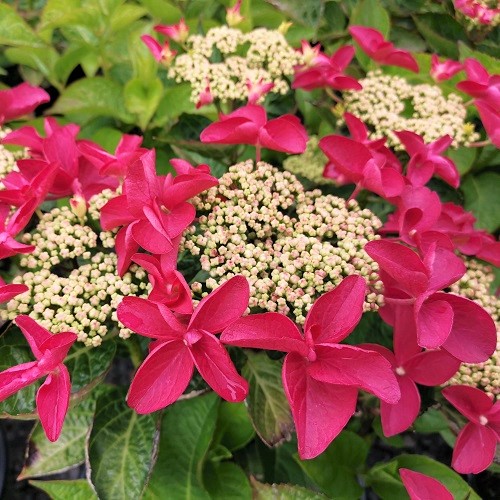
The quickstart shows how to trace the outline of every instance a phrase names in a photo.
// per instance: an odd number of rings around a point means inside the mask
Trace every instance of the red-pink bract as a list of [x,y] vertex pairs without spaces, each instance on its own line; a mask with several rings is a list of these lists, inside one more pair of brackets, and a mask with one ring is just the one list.
[[375,29],[370,27],[353,25],[349,27],[349,32],[364,52],[371,58],[377,62],[384,65],[390,65],[402,67],[414,72],[418,73],[419,69],[418,63],[412,55],[407,50],[398,49],[390,42],[383,37],[382,33]]
[[266,111],[262,106],[249,104],[236,110],[228,115],[221,115],[219,121],[213,123],[203,130],[200,136],[200,140],[205,143],[228,144],[247,144],[256,146],[258,151],[263,148],[289,153],[301,153],[305,151],[307,140],[307,133],[297,117],[290,115],[284,115],[268,121]]
[[402,481],[410,497],[410,500],[453,500],[453,496],[443,484],[436,479],[427,475],[407,469],[401,468],[399,471]]
[[447,59],[441,62],[440,62],[437,54],[433,54],[431,60],[431,67],[430,74],[434,80],[438,83],[449,79],[459,72],[463,70],[463,65],[459,62]]
[[155,31],[162,34],[167,37],[179,43],[183,43],[189,35],[189,29],[185,22],[184,18],[181,18],[179,23],[171,25],[157,25],[153,27]]
[[27,292],[30,289],[26,285],[20,284],[6,284],[0,276],[0,303],[8,302],[13,298],[20,294]]
[[461,91],[475,98],[481,99],[494,109],[498,110],[500,107],[500,74],[490,75],[484,66],[478,61],[472,58],[466,58],[464,64],[468,80],[461,81],[457,84],[457,88]]
[[441,155],[451,144],[453,140],[451,136],[446,135],[426,145],[424,139],[419,135],[410,131],[396,131],[395,133],[405,148],[410,157],[410,161],[407,167],[407,171],[406,176],[412,185],[418,187],[424,186],[431,178],[435,174],[440,177],[454,188],[458,188],[460,181],[460,175],[453,161]]
[[188,320],[182,322],[165,306],[148,300],[135,297],[125,297],[118,307],[117,313],[120,321],[126,326],[141,335],[157,339],[150,347],[150,353],[139,368],[132,382],[127,398],[128,405],[142,414],[158,410],[176,401],[186,389],[195,366],[208,384],[224,399],[235,402],[244,400],[248,392],[248,384],[237,372],[229,356],[219,340],[215,335],[242,316],[248,305],[250,291],[247,280],[242,276],[235,276],[202,299]]
[[41,88],[32,86],[27,83],[23,83],[8,90],[0,90],[0,125],[14,119],[32,112],[39,105],[50,101],[50,97],[48,93]]
[[[380,265],[380,277],[384,284],[385,305],[380,310],[383,319],[394,325],[395,309],[402,307],[409,308],[412,312],[418,346],[431,349],[440,347],[462,361],[472,363],[484,362],[494,352],[496,345],[496,327],[490,315],[476,303],[456,295],[439,292],[459,279],[465,273],[465,267],[461,259],[448,248],[437,246],[435,242],[430,244],[426,249],[423,260],[409,248],[401,244],[384,240],[370,241],[365,247],[365,251]],[[408,326],[410,333],[413,329]]]
[[171,49],[168,40],[162,45],[155,39],[149,35],[142,35],[141,38],[142,42],[147,46],[153,56],[157,61],[168,65],[172,62],[176,55],[177,51]]
[[36,361],[15,366],[0,373],[0,401],[5,399],[44,376],[48,376],[37,392],[36,401],[39,418],[47,438],[51,441],[56,441],[60,435],[69,404],[70,390],[70,383],[69,374],[63,362],[69,350],[78,337],[72,332],[63,332],[53,335],[28,316],[19,314],[14,321],[21,330],[35,355]]
[[473,102],[478,111],[487,134],[493,145],[500,149],[500,111],[498,107],[495,109],[490,103],[490,102],[484,99],[477,99]]
[[497,444],[500,439],[500,402],[493,402],[486,393],[477,388],[461,385],[444,388],[442,394],[457,410],[470,421],[460,432],[453,451],[452,466],[456,471],[462,474],[472,473],[476,474],[483,471],[493,462]]
[[10,206],[4,204],[0,204],[0,260],[21,253],[31,253],[36,247],[17,242],[14,238],[17,234],[22,231],[29,221],[38,206],[38,200],[35,198],[31,198],[24,203],[10,216]]
[[340,343],[355,327],[361,318],[366,287],[363,277],[353,275],[346,278],[333,290],[320,297],[309,311],[304,326],[304,336],[293,322],[285,316],[272,312],[247,316],[237,321],[223,331],[221,338],[222,342],[243,347],[277,350],[288,352],[284,362],[282,376],[284,389],[292,411],[297,433],[299,454],[302,459],[313,458],[323,452],[330,443],[343,429],[354,412],[359,388],[366,390],[389,402],[395,403],[401,396],[389,363],[380,355],[372,351]]

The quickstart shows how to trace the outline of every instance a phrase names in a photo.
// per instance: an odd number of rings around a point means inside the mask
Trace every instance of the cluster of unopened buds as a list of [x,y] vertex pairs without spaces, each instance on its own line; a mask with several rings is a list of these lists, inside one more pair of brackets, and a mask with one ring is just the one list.
[[496,0],[454,0],[455,9],[468,19],[472,25],[484,25],[494,27],[500,25],[500,9]]

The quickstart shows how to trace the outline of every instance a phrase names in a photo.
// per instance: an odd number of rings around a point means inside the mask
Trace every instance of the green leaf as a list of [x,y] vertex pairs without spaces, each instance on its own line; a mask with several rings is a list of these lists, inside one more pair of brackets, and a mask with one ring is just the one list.
[[372,427],[374,431],[378,438],[388,445],[397,448],[401,448],[405,446],[405,442],[402,435],[397,435],[390,437],[386,437],[383,432],[380,416],[377,416],[372,423]]
[[234,451],[244,447],[254,438],[255,433],[246,408],[244,403],[232,403],[224,401],[220,404],[216,430],[214,440],[220,443],[231,451]]
[[53,442],[48,440],[40,424],[36,424],[31,434],[27,451],[25,464],[18,478],[18,480],[62,472],[85,462],[85,451],[86,437],[93,419],[96,400],[90,396],[74,407],[70,408],[66,416],[61,434],[57,441]]
[[473,50],[464,43],[459,41],[458,44],[459,53],[461,62],[467,58],[473,58],[478,60],[486,69],[490,74],[496,74],[500,73],[500,61],[499,59],[479,51]]
[[58,80],[65,84],[71,73],[83,60],[84,58],[93,53],[94,49],[89,46],[71,46],[56,62],[54,66],[54,73]]
[[227,462],[221,463],[207,463],[204,472],[204,484],[212,500],[246,500],[252,498],[252,490],[248,479],[242,468],[234,463]]
[[270,4],[288,16],[295,22],[317,29],[323,17],[325,4],[325,0],[309,0],[305,2],[302,0],[265,0]]
[[460,187],[465,197],[465,208],[471,211],[477,219],[477,226],[491,232],[495,232],[500,226],[500,197],[498,194],[498,188],[500,180],[500,174],[493,172],[487,172],[476,176],[468,175]]
[[350,431],[343,431],[322,454],[311,460],[301,460],[296,456],[296,460],[305,472],[321,489],[324,493],[333,498],[358,498],[364,492],[357,479],[357,471],[363,468],[369,449],[368,444],[356,434]]
[[387,463],[375,465],[369,472],[366,477],[366,483],[383,499],[392,500],[396,498],[407,498],[407,493],[399,477],[398,469],[402,468],[407,468],[427,475],[435,478],[441,482],[452,493],[454,498],[459,499],[480,500],[480,498],[461,476],[443,464],[428,457],[420,455],[400,455],[395,459]]
[[153,121],[152,126],[157,127],[162,127],[170,122],[174,122],[182,113],[194,110],[193,109],[194,105],[190,100],[191,92],[191,86],[187,83],[182,83],[165,89],[163,96],[159,104]]
[[58,27],[75,23],[82,19],[84,10],[81,8],[82,0],[48,0],[43,10],[38,28],[39,33],[42,38],[49,43],[51,41],[53,30]]
[[13,63],[27,66],[38,71],[49,79],[56,63],[59,57],[57,53],[53,48],[47,47],[42,48],[38,47],[15,47],[6,49],[5,52],[6,57]]
[[215,393],[205,395],[177,402],[165,410],[162,423],[158,459],[144,496],[144,500],[163,500],[167,491],[170,498],[187,499],[209,499],[210,497],[204,487],[202,474],[204,458],[209,448],[215,428],[217,418],[219,399]]
[[143,16],[147,14],[146,9],[137,5],[129,4],[124,4],[118,6],[107,20],[108,25],[110,33],[115,33],[128,27],[135,21]]
[[[11,326],[0,338],[0,371],[24,363],[33,361],[34,357],[24,337],[17,327]],[[0,417],[18,416],[23,415],[27,418],[38,418],[34,415],[35,409],[35,394],[41,382],[37,381],[1,402],[0,403]]]
[[445,14],[440,14],[421,14],[413,17],[419,31],[431,48],[443,57],[458,59],[459,53],[457,43],[460,40],[464,42],[468,40],[465,32],[462,26],[453,18],[449,15]]
[[253,478],[251,480],[253,492],[253,500],[321,500],[326,498],[325,496],[297,485],[281,484],[265,484],[260,482]]
[[20,15],[11,7],[4,3],[0,3],[0,45],[15,46],[44,47],[46,44],[36,35],[32,29]]
[[178,7],[174,6],[174,3],[167,0],[139,0],[147,9],[151,15],[162,22],[162,23],[169,24],[177,23],[183,15],[181,11]]
[[[360,25],[375,28],[383,34],[385,38],[389,38],[390,30],[390,18],[389,14],[384,8],[379,0],[363,0],[357,4],[353,10],[349,25]],[[356,57],[363,69],[368,70],[373,68],[375,64],[371,58],[355,44]]]
[[125,401],[125,390],[114,388],[97,399],[95,417],[88,443],[88,473],[99,497],[108,500],[128,498],[140,498],[154,463],[155,441],[157,437],[157,418],[154,414],[140,415],[128,407]]
[[450,148],[445,155],[455,162],[458,171],[461,176],[467,173],[471,169],[474,164],[477,154],[477,150],[478,149],[464,146],[462,146],[455,149]]
[[449,425],[447,420],[443,413],[436,409],[430,408],[420,416],[417,419],[414,423],[414,427],[417,432],[426,433],[433,433],[442,431],[448,429]]
[[52,500],[99,500],[88,481],[84,479],[78,479],[76,480],[51,480],[47,481],[35,480],[31,480],[30,484],[40,489],[48,494]]
[[104,77],[93,77],[78,80],[66,88],[62,93],[54,105],[49,111],[50,114],[79,114],[84,116],[87,121],[97,116],[109,116],[114,117],[128,123],[134,123],[134,117],[126,109],[123,101],[122,92],[122,88],[119,84],[112,80]]
[[146,82],[139,78],[134,78],[125,85],[124,92],[124,98],[127,111],[137,116],[140,128],[144,131],[156,110],[163,94],[163,86],[159,78],[147,81]]
[[72,387],[72,392],[78,392],[85,388],[94,382],[95,383],[102,379],[109,368],[114,357],[116,349],[116,343],[113,341],[105,341],[98,348],[88,347],[84,347],[80,344],[75,344],[70,350],[64,362],[70,372]]
[[250,417],[257,433],[266,444],[274,446],[289,438],[294,427],[289,405],[283,390],[281,374],[281,363],[270,359],[264,352],[254,353],[247,351],[247,361],[242,370],[242,375],[249,383],[250,389],[246,402]]

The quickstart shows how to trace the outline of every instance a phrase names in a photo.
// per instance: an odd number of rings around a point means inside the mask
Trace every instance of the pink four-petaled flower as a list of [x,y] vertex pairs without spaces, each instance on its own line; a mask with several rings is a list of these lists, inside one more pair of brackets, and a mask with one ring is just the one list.
[[24,315],[18,315],[15,320],[28,342],[37,360],[21,364],[0,372],[0,402],[44,376],[48,376],[39,389],[36,396],[36,402],[39,418],[47,438],[51,441],[56,441],[60,434],[68,408],[71,389],[69,373],[63,362],[70,348],[77,339],[76,333],[70,332],[63,332],[53,335],[28,316]]
[[389,363],[378,353],[358,347],[340,344],[356,326],[362,316],[366,285],[362,277],[353,275],[346,278],[334,289],[318,299],[308,313],[304,326],[304,335],[290,319],[280,314],[271,312],[243,317],[224,330],[221,337],[223,343],[245,347],[287,352],[283,366],[282,376],[284,389],[292,411],[297,433],[299,456],[304,459],[313,458],[323,452],[330,443],[342,430],[354,412],[359,388],[369,391],[388,402],[396,403],[401,395]]
[[191,379],[195,366],[210,387],[226,400],[235,402],[244,400],[248,392],[248,384],[237,372],[227,352],[215,335],[242,316],[248,306],[249,296],[249,284],[244,276],[235,276],[201,300],[187,322],[182,322],[164,305],[136,297],[125,297],[118,307],[118,319],[126,326],[141,335],[156,339],[150,346],[150,352],[138,370],[132,382],[127,398],[127,403],[139,413],[149,413],[163,408],[177,400],[185,390]]

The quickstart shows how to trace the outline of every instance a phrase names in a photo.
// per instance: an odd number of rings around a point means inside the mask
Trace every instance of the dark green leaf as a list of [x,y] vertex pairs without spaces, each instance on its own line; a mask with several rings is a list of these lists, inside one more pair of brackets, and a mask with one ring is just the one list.
[[217,418],[219,399],[215,393],[205,395],[177,402],[165,410],[162,423],[158,459],[144,496],[144,500],[163,500],[167,491],[170,498],[188,499],[209,499],[210,497],[204,487],[202,473],[204,458],[209,448],[215,428]]
[[491,232],[496,231],[500,226],[500,197],[498,192],[498,188],[500,181],[500,174],[492,172],[487,172],[477,176],[469,175],[462,184],[461,188],[465,196],[465,208],[471,211],[477,219],[477,226]]
[[418,418],[414,423],[414,427],[417,432],[426,433],[430,433],[439,432],[448,429],[449,425],[447,420],[443,413],[438,410],[430,408]]
[[94,49],[88,46],[72,46],[57,60],[54,66],[54,73],[58,80],[65,84],[71,73],[82,61],[88,54],[92,53]]
[[30,481],[30,484],[40,489],[48,494],[52,500],[98,500],[97,496],[86,479],[78,479],[76,480],[51,480],[47,481],[35,480]]
[[215,432],[214,441],[219,442],[227,448],[232,451],[242,448],[252,440],[255,434],[254,430],[244,403],[230,403],[225,401],[220,404],[216,430]]
[[38,47],[15,47],[4,50],[6,57],[13,63],[27,66],[38,71],[46,77],[50,78],[50,76],[54,69],[54,67],[59,56],[53,48],[46,47],[42,48]]
[[457,41],[461,40],[467,42],[467,36],[462,26],[453,18],[449,15],[445,14],[436,14],[422,14],[413,18],[419,31],[431,48],[443,57],[458,59],[459,55]]
[[467,58],[473,58],[479,61],[485,68],[490,74],[496,74],[500,73],[500,61],[499,59],[479,51],[473,50],[464,43],[462,42],[458,42],[459,53],[461,62]]
[[324,493],[334,498],[357,498],[364,492],[357,479],[357,471],[364,467],[369,448],[367,443],[355,433],[348,431],[343,431],[322,454],[311,460],[300,460],[297,455],[296,460],[305,472],[321,489]]
[[86,437],[94,416],[96,399],[92,397],[88,397],[69,410],[65,418],[63,429],[57,441],[52,442],[47,439],[41,425],[37,422],[31,434],[26,455],[26,461],[18,479],[41,476],[61,472],[85,462],[85,449]]
[[243,469],[234,463],[227,462],[221,463],[207,463],[204,472],[204,484],[212,500],[246,500],[252,498],[252,490],[248,479]]
[[150,14],[165,24],[172,24],[178,22],[183,15],[180,9],[174,5],[176,2],[170,2],[166,0],[139,0],[148,10]]
[[384,434],[382,429],[381,420],[380,416],[377,416],[374,420],[372,424],[373,429],[376,435],[385,443],[390,446],[397,448],[401,448],[405,446],[404,439],[402,435],[396,435],[388,438]]
[[325,0],[309,0],[305,2],[301,0],[265,0],[269,3],[291,18],[295,22],[317,29],[323,17]]
[[462,176],[468,172],[472,167],[475,161],[477,154],[477,149],[463,146],[455,149],[451,148],[446,152],[446,156],[453,160],[457,167],[458,172]]
[[251,482],[254,495],[253,500],[319,500],[327,498],[323,495],[299,486],[284,484],[273,484],[273,485],[261,483],[252,477]]
[[116,348],[116,344],[113,340],[103,342],[98,348],[89,347],[85,347],[78,343],[73,346],[65,359],[65,363],[70,373],[72,385],[72,392],[79,392],[93,382],[96,383],[102,378],[109,368],[114,357]]
[[157,414],[139,415],[133,410],[128,407],[125,401],[125,390],[114,388],[98,398],[96,406],[95,418],[88,442],[88,474],[99,497],[108,500],[130,498],[139,498],[143,492],[152,467],[154,462],[155,442],[157,438]]
[[242,371],[242,375],[249,382],[250,390],[246,402],[250,417],[257,433],[266,444],[273,446],[289,438],[293,428],[293,421],[288,403],[282,387],[281,368],[281,363],[272,360],[264,353],[253,353],[249,351],[247,355],[248,359]]
[[376,465],[370,470],[366,477],[367,484],[380,496],[382,500],[392,500],[396,498],[406,498],[406,491],[399,477],[399,468],[407,468],[428,475],[437,479],[452,493],[454,498],[458,499],[479,500],[480,498],[461,476],[443,464],[432,459],[426,456],[418,455],[400,455],[395,459],[387,463]]
[[194,105],[190,100],[191,92],[191,86],[187,83],[183,83],[165,89],[163,96],[159,104],[153,121],[152,126],[157,127],[161,127],[170,122],[174,122],[182,113],[187,112],[193,109]]

